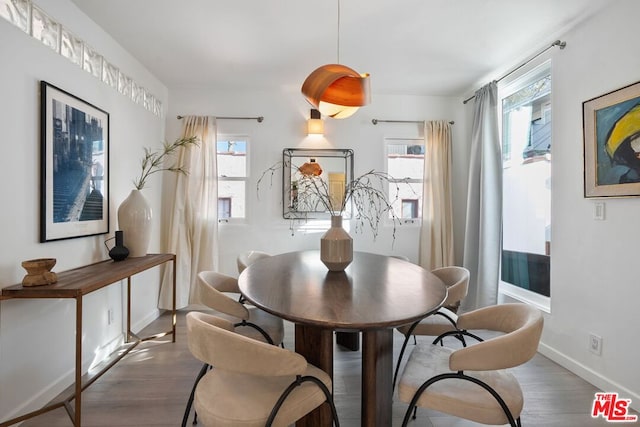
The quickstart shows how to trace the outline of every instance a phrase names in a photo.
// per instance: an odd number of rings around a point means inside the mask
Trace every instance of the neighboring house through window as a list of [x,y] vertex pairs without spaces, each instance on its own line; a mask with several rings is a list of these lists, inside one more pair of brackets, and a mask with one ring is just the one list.
[[419,203],[418,199],[402,199],[402,208],[401,217],[404,219],[411,219],[418,218],[418,211]]
[[246,218],[246,194],[248,163],[248,158],[247,154],[249,142],[248,138],[243,136],[218,135],[217,146],[218,193],[218,215],[219,221],[227,222]]
[[218,218],[221,219],[228,219],[232,217],[231,214],[231,200],[233,200],[229,197],[218,197]]

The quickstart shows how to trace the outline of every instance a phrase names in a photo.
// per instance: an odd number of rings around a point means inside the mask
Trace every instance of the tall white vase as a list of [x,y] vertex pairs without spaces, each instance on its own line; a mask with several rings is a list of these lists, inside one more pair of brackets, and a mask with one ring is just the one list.
[[141,257],[147,255],[151,234],[151,228],[152,210],[147,200],[140,190],[134,189],[118,208],[118,219],[119,229],[123,231],[124,237],[125,245],[129,250],[129,257]]

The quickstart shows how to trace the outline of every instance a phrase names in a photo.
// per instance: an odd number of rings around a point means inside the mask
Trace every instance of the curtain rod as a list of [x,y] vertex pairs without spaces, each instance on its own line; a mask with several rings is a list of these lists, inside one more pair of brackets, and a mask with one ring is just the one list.
[[[260,123],[264,120],[264,116],[254,117],[227,117],[217,116],[214,118],[218,119],[222,119],[241,120],[257,120],[258,123]],[[177,115],[177,119],[181,119],[185,117],[181,115]]]
[[[373,124],[376,125],[383,122],[390,123],[424,123],[424,121],[420,121],[400,120],[382,120],[373,118],[372,121]],[[453,125],[455,122],[453,121],[449,121],[449,124]]]
[[[556,40],[549,46],[545,48],[515,68],[494,81],[499,82],[510,75],[523,67],[536,58],[544,53],[548,50],[558,45],[561,50],[566,47],[566,42],[558,40]],[[462,104],[466,104],[469,101],[475,98],[475,95],[472,96],[464,100]]]

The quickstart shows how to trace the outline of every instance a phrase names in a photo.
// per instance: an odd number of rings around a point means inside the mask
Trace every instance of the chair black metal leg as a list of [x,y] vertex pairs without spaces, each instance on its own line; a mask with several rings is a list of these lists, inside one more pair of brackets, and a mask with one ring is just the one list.
[[[395,390],[395,387],[400,366],[408,341],[410,337],[410,335],[406,335],[401,348],[394,373],[393,381],[392,386],[392,390]],[[415,335],[414,338],[415,340]]]
[[466,335],[473,338],[480,342],[484,341],[482,338],[476,335],[465,330],[455,330],[453,331],[449,331],[442,334],[435,338],[432,344],[436,344],[439,343],[443,346],[443,340],[445,337],[452,336],[461,341],[462,344],[465,348],[467,344],[464,338]]
[[289,385],[285,391],[283,392],[274,406],[266,422],[266,427],[271,427],[280,408],[286,399],[293,390],[304,382],[309,381],[313,382],[321,389],[325,396],[327,404],[329,403],[335,427],[340,427],[336,408],[331,393],[323,382],[317,378],[312,376],[302,376],[298,375],[295,381]]
[[[185,407],[185,412],[183,416],[183,420],[181,426],[186,427],[187,420],[193,403],[196,387],[200,380],[206,373],[210,366],[211,365],[205,364],[204,365],[199,372],[191,391],[186,408]],[[195,414],[193,423],[196,424],[197,422],[196,420],[197,414]]]
[[244,326],[251,327],[258,331],[264,338],[267,342],[269,344],[274,344],[273,340],[265,330],[259,326],[251,322],[247,322],[246,320],[242,320],[242,322],[234,324],[234,327]]
[[[400,364],[404,353],[409,339],[413,332],[420,322],[421,321],[416,321],[418,322],[413,323],[407,332],[399,355],[396,367],[394,374],[392,386],[392,390],[395,390],[395,386],[397,378],[399,371]],[[414,341],[416,338],[414,334]]]
[[472,382],[480,386],[492,395],[497,402],[501,407],[511,427],[521,427],[520,416],[516,420],[515,418],[502,398],[494,389],[487,384],[477,378],[466,375],[461,371],[457,373],[447,373],[438,375],[431,378],[422,384],[418,389],[414,395],[405,414],[402,425],[402,427],[406,427],[406,426],[410,419],[412,410],[413,410],[415,419],[416,404],[423,392],[431,385],[436,382],[446,379],[460,379]]

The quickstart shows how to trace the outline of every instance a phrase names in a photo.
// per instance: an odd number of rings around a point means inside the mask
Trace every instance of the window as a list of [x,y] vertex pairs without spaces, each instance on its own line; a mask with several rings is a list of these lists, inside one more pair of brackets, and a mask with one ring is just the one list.
[[418,199],[402,199],[402,208],[401,217],[404,219],[414,219],[418,217]]
[[552,90],[550,64],[546,63],[501,90],[502,147],[503,151],[503,231],[501,275],[501,291],[517,298],[535,302],[547,303],[550,295],[551,183],[552,112],[551,97]]
[[248,162],[247,158],[248,138],[243,136],[229,136],[219,135],[217,143],[218,196],[218,217],[220,221],[228,222],[231,220],[244,219],[246,214],[246,195]]
[[387,151],[387,171],[394,179],[389,184],[389,197],[396,214],[402,218],[404,222],[412,223],[421,218],[424,169],[424,155],[425,151],[424,140],[417,138],[413,139],[385,138],[385,143]]
[[231,218],[231,198],[227,197],[218,197],[218,218],[221,219],[226,219]]

